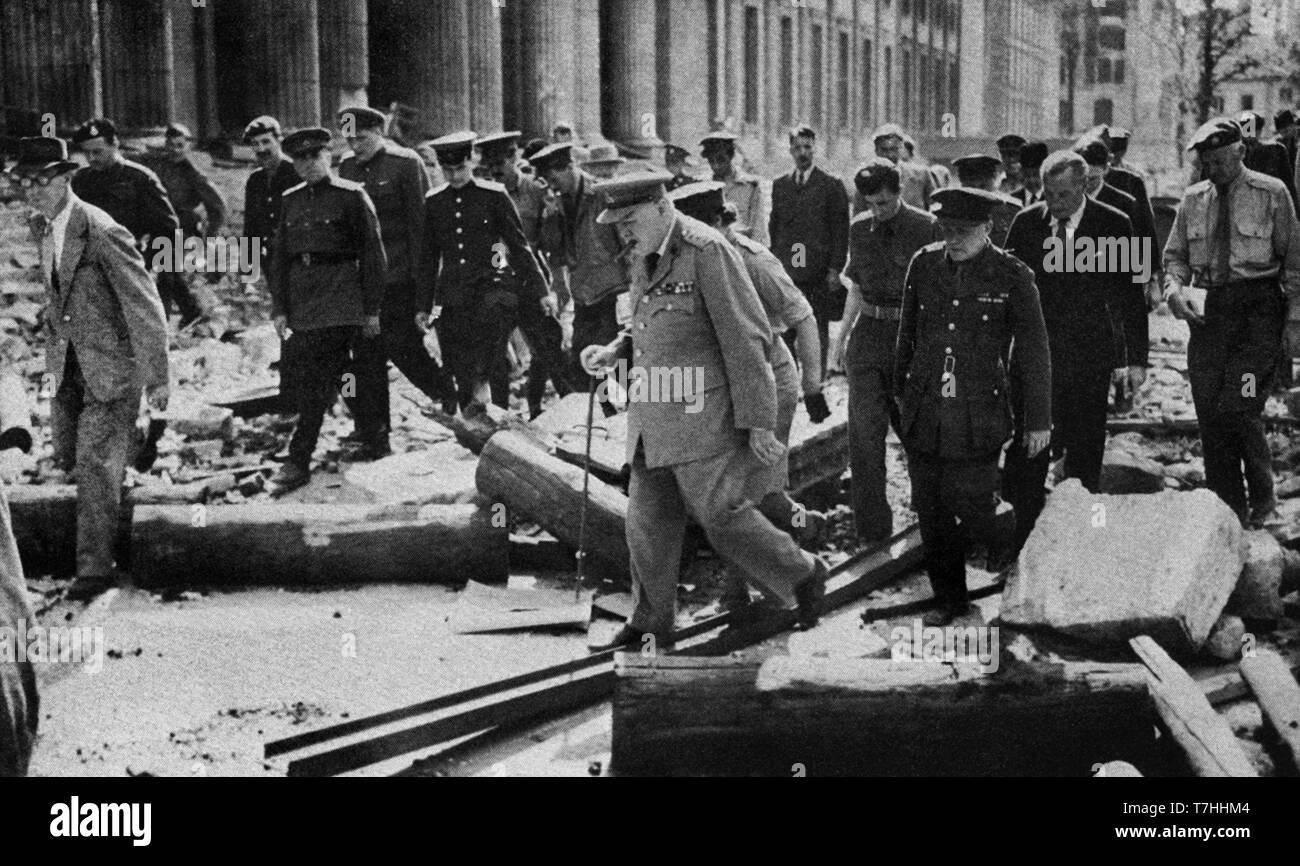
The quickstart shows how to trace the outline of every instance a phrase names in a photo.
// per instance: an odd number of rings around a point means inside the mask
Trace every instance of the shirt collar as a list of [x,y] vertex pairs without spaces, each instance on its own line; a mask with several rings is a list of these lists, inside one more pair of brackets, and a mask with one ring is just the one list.
[[665,235],[664,239],[660,246],[656,252],[661,262],[668,249],[678,225],[677,217],[674,213],[672,223]]
[[77,196],[69,189],[67,198],[64,207],[54,217],[51,221],[51,225],[61,227],[67,223],[70,218],[73,203],[78,200]]

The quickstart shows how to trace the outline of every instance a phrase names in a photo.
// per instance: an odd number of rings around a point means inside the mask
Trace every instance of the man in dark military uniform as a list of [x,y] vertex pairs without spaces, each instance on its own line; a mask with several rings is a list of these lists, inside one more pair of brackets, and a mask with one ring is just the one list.
[[849,390],[849,437],[852,507],[858,543],[866,546],[886,540],[894,534],[893,513],[886,496],[886,434],[891,423],[897,431],[899,423],[893,383],[895,355],[906,271],[917,251],[941,238],[935,217],[902,201],[899,169],[887,160],[876,156],[855,175],[855,186],[870,208],[853,219],[849,237],[849,260],[846,273],[853,285],[845,314],[844,331],[850,335],[845,361]]
[[1284,183],[1295,204],[1296,198],[1294,163],[1284,143],[1273,141],[1266,142],[1262,140],[1265,122],[1263,116],[1253,111],[1243,111],[1236,119],[1242,130],[1242,136],[1246,149],[1243,164],[1247,169],[1276,178]]
[[992,245],[988,237],[997,194],[967,187],[936,191],[934,209],[946,242],[927,245],[913,258],[906,279],[897,347],[895,386],[900,412],[900,435],[907,450],[913,505],[918,515],[930,581],[941,608],[926,616],[926,625],[946,625],[966,612],[969,603],[965,579],[966,537],[987,542],[991,559],[999,559],[1012,540],[1013,525],[999,516],[998,463],[1003,446],[1012,434],[1006,363],[1012,345],[1025,372],[1026,442],[1032,456],[1049,445],[1051,364],[1040,304],[1031,272],[1022,262]]
[[812,306],[817,323],[822,351],[820,367],[825,368],[829,347],[829,324],[843,318],[846,298],[840,275],[847,260],[849,213],[848,195],[842,180],[815,165],[816,134],[809,126],[798,126],[789,131],[790,152],[794,162],[793,170],[773,182],[770,227],[771,249]]
[[[776,388],[769,358],[773,337],[766,313],[736,251],[720,234],[697,221],[678,214],[665,194],[666,172],[649,172],[606,182],[599,187],[607,205],[600,222],[615,225],[630,254],[632,320],[616,343],[583,347],[582,362],[593,376],[622,359],[634,367],[630,375],[662,380],[665,372],[677,370],[682,387],[668,394],[629,400],[627,457],[631,467],[627,529],[633,579],[634,609],[627,625],[608,646],[638,645],[651,634],[661,647],[672,645],[678,573],[687,513],[696,517],[716,551],[736,564],[772,598],[798,610],[802,625],[815,624],[827,569],[819,559],[799,549],[792,539],[761,515],[755,504],[769,491],[770,469],[784,453],[774,431],[777,420]],[[702,370],[703,380],[687,390],[684,376]]]
[[1007,134],[999,138],[996,142],[1004,175],[999,184],[997,191],[1014,196],[1023,188],[1023,178],[1021,173],[1020,150],[1028,142],[1023,137],[1015,134]]
[[435,321],[444,356],[456,379],[459,402],[466,415],[483,414],[489,401],[508,409],[509,393],[496,393],[489,382],[523,305],[539,306],[548,315],[556,314],[555,297],[549,292],[534,255],[525,238],[517,210],[502,184],[473,178],[470,158],[477,135],[469,131],[445,136],[431,143],[447,182],[426,197],[426,237],[421,259],[424,272],[419,284],[421,322]]
[[[552,274],[549,264],[550,255],[562,245],[559,211],[547,208],[547,189],[534,177],[523,173],[517,150],[519,132],[499,132],[480,138],[475,145],[480,154],[480,164],[486,171],[489,179],[504,186],[519,214],[525,238],[538,259],[539,268],[548,281]],[[520,307],[517,323],[527,342],[532,356],[525,391],[531,419],[541,414],[547,380],[553,382],[557,395],[562,397],[572,390],[565,373],[566,361],[562,350],[563,334],[557,317],[546,312],[541,305],[524,304]],[[568,299],[557,294],[555,304],[557,310],[567,305]]]
[[1292,175],[1290,188],[1293,194],[1293,203],[1300,214],[1300,188],[1297,184],[1296,173],[1300,149],[1300,123],[1291,109],[1282,109],[1275,114],[1274,125],[1277,136],[1276,141],[1284,146],[1287,153],[1287,164],[1290,168]]
[[[275,328],[285,341],[282,353],[282,390],[298,407],[298,422],[290,442],[288,459],[272,481],[279,495],[302,486],[310,480],[310,464],[325,414],[338,396],[341,381],[359,339],[378,339],[386,273],[386,260],[375,208],[363,185],[336,178],[331,171],[330,131],[316,128],[294,132],[283,143],[303,183],[285,192],[269,277]],[[381,394],[357,381],[351,390],[357,401],[378,400]],[[361,417],[374,418],[378,412],[368,406],[361,408]]]
[[[194,137],[184,124],[172,123],[165,129],[163,153],[141,161],[157,174],[177,215],[184,240],[218,235],[226,220],[226,205],[220,193],[188,157]],[[162,296],[175,298],[182,313],[182,327],[197,318],[203,308],[202,303],[190,286],[186,274],[167,272],[158,276]],[[208,273],[208,282],[219,282],[221,273]],[[201,206],[205,212],[202,218],[198,211]]]
[[[360,339],[354,345],[354,366],[358,397],[348,402],[357,425],[350,443],[361,446],[356,456],[362,459],[377,459],[392,453],[389,441],[390,414],[388,364],[390,358],[415,386],[436,402],[450,396],[439,367],[423,346],[424,333],[416,326],[418,254],[424,240],[424,201],[430,186],[420,155],[384,139],[388,116],[368,107],[350,107],[339,111],[339,124],[352,152],[339,165],[338,174],[344,180],[363,185],[377,212],[387,261],[387,277],[381,311],[380,336]],[[371,392],[362,399],[361,391]]]
[[[1133,197],[1137,201],[1136,208],[1140,215],[1135,224],[1154,224],[1154,214],[1145,180],[1137,173],[1125,167],[1111,164],[1105,175],[1106,182],[1120,191]],[[1101,140],[1109,151],[1112,147],[1111,128],[1106,125],[1099,125],[1085,133],[1077,140],[1082,142],[1095,138]]]
[[[1075,261],[1084,238],[1099,249],[1106,239],[1127,239],[1134,234],[1128,216],[1085,195],[1088,166],[1078,153],[1063,150],[1050,156],[1043,166],[1044,201],[1020,212],[1012,225],[1006,248],[1033,271],[1047,330],[1052,370],[1052,413],[1054,450],[1066,454],[1066,477],[1076,478],[1089,490],[1098,493],[1106,442],[1107,395],[1115,370],[1129,377],[1134,390],[1145,380],[1148,343],[1146,308],[1141,286],[1133,282],[1133,270],[1120,271],[1119,263],[1107,262],[1095,272],[1063,272],[1059,263],[1068,256]],[[1016,550],[1024,544],[1045,504],[1044,491],[1051,455],[1031,455],[1018,437],[1008,452],[1003,479],[1003,493],[1016,509]],[[1017,363],[1013,367],[1013,405],[1017,413],[1025,409],[1020,392],[1025,391],[1023,378],[1035,373]],[[1059,247],[1054,257],[1048,248]]]
[[[1244,146],[1238,124],[1221,117],[1202,126],[1193,137],[1189,148],[1197,152],[1208,177],[1186,189],[1164,251],[1165,298],[1173,315],[1190,323],[1188,368],[1203,446],[1207,485],[1246,522],[1260,526],[1276,519],[1271,456],[1261,417],[1276,367],[1283,335],[1293,357],[1300,351],[1300,228],[1289,193],[1281,182],[1243,167]],[[1185,292],[1189,284],[1206,292],[1203,307]]]
[[997,194],[998,200],[991,213],[992,225],[990,236],[992,243],[1000,248],[1005,247],[1006,238],[1012,221],[1021,208],[1019,199],[1005,193],[999,193],[997,189],[997,178],[1002,162],[994,157],[981,154],[972,154],[955,159],[952,163],[961,187],[980,189]]
[[677,145],[669,143],[665,145],[664,157],[667,170],[673,175],[672,179],[665,184],[669,192],[694,183],[698,180],[690,174],[690,169],[698,166],[698,162],[691,155],[688,150]]
[[[616,232],[609,226],[596,223],[601,207],[595,195],[596,180],[573,164],[572,144],[558,143],[542,149],[529,158],[538,175],[556,195],[552,209],[560,218],[562,249],[552,252],[552,266],[564,265],[574,308],[572,335],[574,383],[589,382],[576,356],[584,346],[611,342],[620,331],[617,313],[618,296],[627,290],[627,277]],[[608,401],[602,401],[602,408],[607,416],[616,411]]]
[[764,245],[768,245],[769,222],[760,179],[753,175],[740,171],[735,164],[737,135],[726,131],[716,131],[706,136],[700,141],[701,153],[712,169],[712,179],[726,184],[725,198],[736,206],[740,222],[748,228],[749,236]]
[[244,131],[243,142],[252,148],[259,166],[248,178],[245,185],[245,198],[244,237],[259,240],[261,250],[263,274],[269,270],[274,234],[277,226],[284,192],[302,182],[290,160],[285,158],[282,148],[282,134],[279,122],[270,116],[260,116],[249,123]]
[[[174,238],[180,222],[157,175],[147,167],[125,159],[121,153],[114,123],[106,119],[94,119],[83,124],[73,134],[72,141],[87,157],[88,165],[77,172],[72,181],[73,192],[82,200],[100,208],[129,231],[142,251],[147,251],[150,238]],[[184,324],[202,316],[202,310],[183,279],[174,281],[167,273],[154,277],[165,305],[169,300],[176,305]]]
[[1042,200],[1043,183],[1040,170],[1042,165],[1049,155],[1049,148],[1045,142],[1033,141],[1028,143],[1020,150],[1020,169],[1022,184],[1020,191],[1013,195],[1025,208]]

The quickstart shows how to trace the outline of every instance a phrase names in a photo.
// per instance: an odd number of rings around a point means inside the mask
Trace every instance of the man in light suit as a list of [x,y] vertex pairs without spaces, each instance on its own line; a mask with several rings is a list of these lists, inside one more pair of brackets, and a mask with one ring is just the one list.
[[66,144],[58,138],[23,138],[20,160],[11,170],[34,212],[33,225],[40,239],[41,267],[49,299],[45,314],[48,331],[47,368],[54,385],[51,419],[56,465],[69,471],[75,468],[78,490],[77,523],[77,579],[69,596],[85,600],[114,583],[114,541],[117,535],[122,483],[133,443],[142,389],[154,411],[164,411],[169,397],[166,325],[161,301],[131,234],[103,211],[78,199],[68,183],[77,164],[68,160]]
[[627,526],[635,606],[628,623],[606,648],[640,644],[650,634],[662,646],[672,644],[679,563],[688,511],[700,523],[716,552],[738,565],[769,597],[798,610],[801,625],[815,624],[827,570],[820,559],[799,549],[794,540],[761,515],[755,504],[770,490],[771,469],[785,452],[776,435],[777,393],[769,356],[773,336],[768,317],[736,251],[717,231],[677,212],[665,193],[669,173],[648,171],[598,185],[604,206],[598,222],[616,226],[629,257],[631,322],[613,344],[585,346],[580,355],[584,367],[592,376],[626,359],[635,377],[661,381],[675,370],[679,386],[657,396],[643,385],[629,387],[628,456],[631,472]]

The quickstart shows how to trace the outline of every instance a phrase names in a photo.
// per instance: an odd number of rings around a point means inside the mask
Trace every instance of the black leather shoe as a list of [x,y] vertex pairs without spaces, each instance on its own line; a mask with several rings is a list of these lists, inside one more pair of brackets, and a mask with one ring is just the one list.
[[300,488],[309,483],[311,476],[310,471],[291,462],[285,462],[271,479],[272,495],[278,497]]
[[967,602],[944,602],[938,609],[927,612],[922,618],[922,625],[928,627],[944,627],[949,625],[954,621],[967,614],[971,609],[971,605]]
[[117,585],[117,579],[112,575],[100,575],[98,576],[77,576],[64,595],[64,600],[74,602],[88,603]]
[[813,574],[795,587],[795,595],[798,606],[797,613],[799,630],[808,630],[816,626],[819,621],[825,592],[825,582],[829,573],[823,561],[817,557]]
[[642,639],[647,633],[625,624],[610,640],[605,643],[597,645],[589,645],[589,650],[594,653],[602,652],[615,649],[624,648],[637,651],[642,645]]
[[366,442],[351,453],[351,459],[357,462],[373,462],[391,456],[393,452],[386,436],[384,439]]

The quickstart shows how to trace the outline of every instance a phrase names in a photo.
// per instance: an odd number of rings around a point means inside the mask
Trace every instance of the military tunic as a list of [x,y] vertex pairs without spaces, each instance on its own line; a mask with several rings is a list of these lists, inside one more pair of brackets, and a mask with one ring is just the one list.
[[[368,318],[380,315],[386,276],[386,259],[373,203],[362,185],[330,176],[315,184],[301,184],[285,192],[274,247],[274,256],[269,276],[273,315],[286,317],[293,332],[283,347],[282,389],[298,407],[299,420],[290,444],[290,461],[307,471],[324,416],[335,398],[342,377],[364,337],[360,328]],[[377,401],[385,395],[359,381],[353,410],[361,435],[377,435],[377,430],[359,428],[380,416],[382,409],[365,401]]]
[[[1284,323],[1300,321],[1300,229],[1289,192],[1280,181],[1244,168],[1223,192],[1206,179],[1186,189],[1163,254],[1167,285],[1180,287],[1190,284],[1207,289],[1203,324],[1192,324],[1188,353],[1189,374],[1205,455],[1207,485],[1244,519],[1252,512],[1264,515],[1275,506],[1271,460],[1260,417],[1277,367]],[[1228,196],[1229,217],[1227,270],[1222,269],[1219,213],[1222,192]]]
[[102,209],[131,233],[138,243],[146,237],[172,237],[179,226],[178,218],[157,175],[145,166],[128,160],[123,160],[104,169],[81,168],[73,177],[72,190],[79,198]]
[[[437,326],[445,358],[453,371],[462,407],[469,405],[476,386],[490,379],[499,358],[504,357],[506,343],[522,304],[538,306],[547,292],[545,280],[524,235],[518,212],[503,185],[475,178],[460,188],[443,185],[426,196],[426,229],[421,261],[423,274],[418,285],[420,310],[443,308]],[[494,388],[493,400],[503,407],[508,406],[508,393],[498,393]]]
[[760,178],[737,170],[731,178],[725,181],[724,199],[737,207],[739,221],[746,227],[747,235],[765,246],[769,245],[769,221]]
[[1013,434],[1006,363],[1012,342],[1026,373],[1023,383],[1027,430],[1050,430],[1050,361],[1046,331],[1032,273],[1024,264],[991,244],[966,262],[951,262],[941,242],[924,247],[912,261],[905,284],[902,318],[898,334],[895,386],[900,402],[900,435],[907,450],[913,500],[926,552],[926,566],[937,599],[951,606],[966,604],[965,542],[959,531],[959,522],[977,540],[1010,542],[998,537],[998,461],[1002,447]]
[[663,379],[670,373],[703,377],[687,395],[683,387],[675,400],[661,393],[659,401],[631,398],[628,413],[628,459],[632,466],[627,526],[635,607],[629,625],[666,641],[673,632],[677,578],[687,511],[702,525],[715,551],[734,562],[771,596],[793,605],[794,587],[814,573],[815,560],[759,513],[755,504],[766,492],[769,474],[748,448],[748,429],[774,430],[777,422],[776,388],[768,358],[773,338],[767,315],[737,253],[721,234],[679,213],[659,252],[646,257],[645,267],[635,267],[630,295],[633,317],[615,349],[637,378]]
[[186,156],[178,160],[156,157],[149,160],[149,167],[154,170],[167,194],[180,222],[180,226],[187,236],[197,234],[201,220],[197,212],[200,205],[204,208],[206,220],[205,230],[208,235],[217,233],[225,223],[226,209],[224,199],[208,178]]
[[259,239],[263,261],[264,270],[271,260],[274,233],[279,223],[279,217],[284,193],[302,182],[290,160],[282,159],[274,169],[259,168],[250,175],[245,184],[245,203],[244,236],[251,239]]

